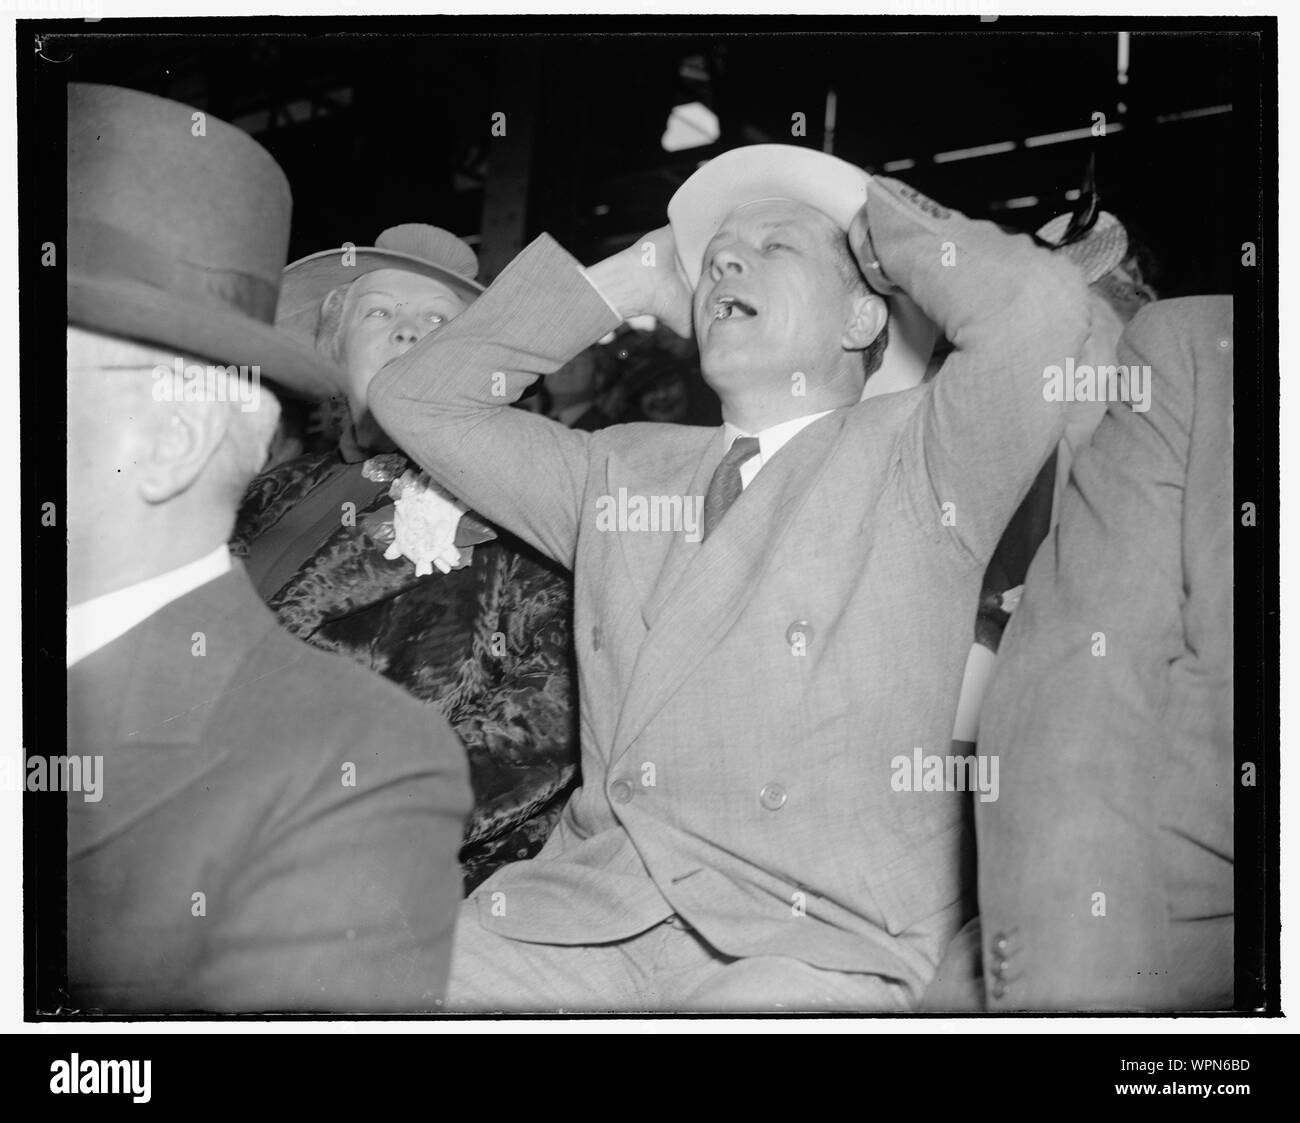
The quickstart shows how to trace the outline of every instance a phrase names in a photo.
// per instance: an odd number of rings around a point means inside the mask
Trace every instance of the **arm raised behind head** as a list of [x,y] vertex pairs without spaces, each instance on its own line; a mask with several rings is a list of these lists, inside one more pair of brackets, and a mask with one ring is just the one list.
[[546,234],[526,246],[482,296],[461,315],[383,368],[369,385],[368,398],[373,415],[399,446],[463,501],[567,567],[573,565],[581,503],[587,480],[592,436],[523,410],[509,408],[536,378],[553,372],[618,325],[620,318],[588,280],[578,262]]

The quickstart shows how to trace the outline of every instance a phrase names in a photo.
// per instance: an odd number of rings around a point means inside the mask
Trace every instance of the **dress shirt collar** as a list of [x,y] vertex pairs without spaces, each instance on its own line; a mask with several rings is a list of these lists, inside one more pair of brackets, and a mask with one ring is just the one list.
[[756,436],[759,442],[759,452],[740,467],[742,486],[747,487],[759,470],[787,443],[808,425],[831,412],[827,410],[779,423],[755,434],[746,433],[730,423],[724,423],[724,451],[729,450],[736,439],[741,436]]
[[223,543],[207,555],[163,574],[69,607],[67,625],[67,667],[72,666],[140,624],[166,605],[210,581],[230,571],[232,565],[228,547]]

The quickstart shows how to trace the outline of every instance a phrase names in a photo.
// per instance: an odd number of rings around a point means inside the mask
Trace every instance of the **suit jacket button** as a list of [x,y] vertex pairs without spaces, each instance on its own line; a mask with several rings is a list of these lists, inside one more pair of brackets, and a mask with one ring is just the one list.
[[633,784],[628,779],[618,779],[611,784],[610,789],[610,797],[616,802],[622,804],[626,804],[632,799],[634,792]]
[[776,811],[782,808],[787,799],[787,792],[781,784],[774,782],[769,782],[761,789],[759,798],[762,806],[771,811]]
[[995,952],[1000,956],[1004,956],[1009,948],[1009,937],[1004,933],[998,933],[993,937],[992,946]]
[[591,633],[591,641],[593,651],[600,651],[602,639],[599,626],[593,625]]
[[793,648],[797,643],[805,648],[811,645],[814,637],[814,629],[808,620],[801,619],[791,623],[786,632],[786,642]]
[[994,999],[1000,999],[1004,997],[1005,993],[1005,987],[1002,981],[998,980],[993,985],[991,989],[991,994]]

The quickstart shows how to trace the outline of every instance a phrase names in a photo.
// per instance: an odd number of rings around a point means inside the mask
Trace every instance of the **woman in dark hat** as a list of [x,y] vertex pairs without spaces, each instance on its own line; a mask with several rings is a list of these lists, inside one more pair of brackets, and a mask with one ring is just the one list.
[[476,256],[465,243],[437,227],[410,224],[387,229],[370,248],[343,247],[309,256],[285,268],[276,326],[312,344],[338,365],[347,383],[315,386],[316,397],[345,397],[350,418],[337,449],[295,458],[259,476],[248,489],[232,542],[259,591],[288,631],[322,649],[343,653],[394,681],[447,716],[467,748],[476,800],[461,856],[468,889],[501,863],[533,855],[550,831],[577,774],[577,735],[571,664],[571,584],[567,574],[502,530],[489,526],[435,484],[391,444],[366,408],[366,386],[381,367],[464,310],[479,294]]

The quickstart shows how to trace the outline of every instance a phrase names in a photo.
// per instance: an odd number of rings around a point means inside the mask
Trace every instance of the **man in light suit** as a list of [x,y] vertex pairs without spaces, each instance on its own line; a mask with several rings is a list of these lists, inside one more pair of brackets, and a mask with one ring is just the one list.
[[[916,1000],[969,909],[969,844],[959,791],[899,790],[897,759],[946,750],[982,572],[1000,532],[1062,428],[1059,408],[1043,399],[1042,369],[1078,351],[1088,327],[1079,275],[1023,239],[963,218],[906,187],[809,150],[761,145],[721,155],[694,175],[670,202],[668,227],[586,272],[545,235],[526,248],[467,313],[381,371],[369,390],[372,410],[402,446],[458,495],[575,571],[583,782],[539,857],[501,869],[466,902],[459,927],[448,1003],[471,1009],[906,1009]],[[584,434],[506,407],[529,386],[634,314],[696,329],[704,375],[722,401],[722,429],[638,423]],[[920,374],[935,328],[952,340],[956,351],[933,383],[859,402],[866,375]]]
[[1131,320],[1119,344],[1123,367],[1149,370],[1149,410],[1113,401],[1090,445],[1077,453],[1056,530],[1045,540],[1028,573],[1023,598],[1008,627],[981,721],[981,751],[1000,755],[1004,788],[997,804],[976,805],[984,983],[988,1010],[1186,1010],[1231,1008],[1234,994],[1233,957],[1233,676],[1232,305],[1229,297],[1199,297],[1153,303]]
[[67,794],[67,1007],[104,1012],[434,1010],[442,1001],[460,892],[456,854],[469,798],[464,752],[446,724],[394,686],[343,659],[316,651],[282,632],[225,546],[243,490],[264,459],[279,408],[259,373],[296,387],[330,376],[318,354],[277,332],[272,323],[289,230],[289,186],[271,157],[241,131],[209,117],[203,138],[193,136],[190,107],[114,86],[72,85],[68,95],[68,754],[98,773],[98,791]]

